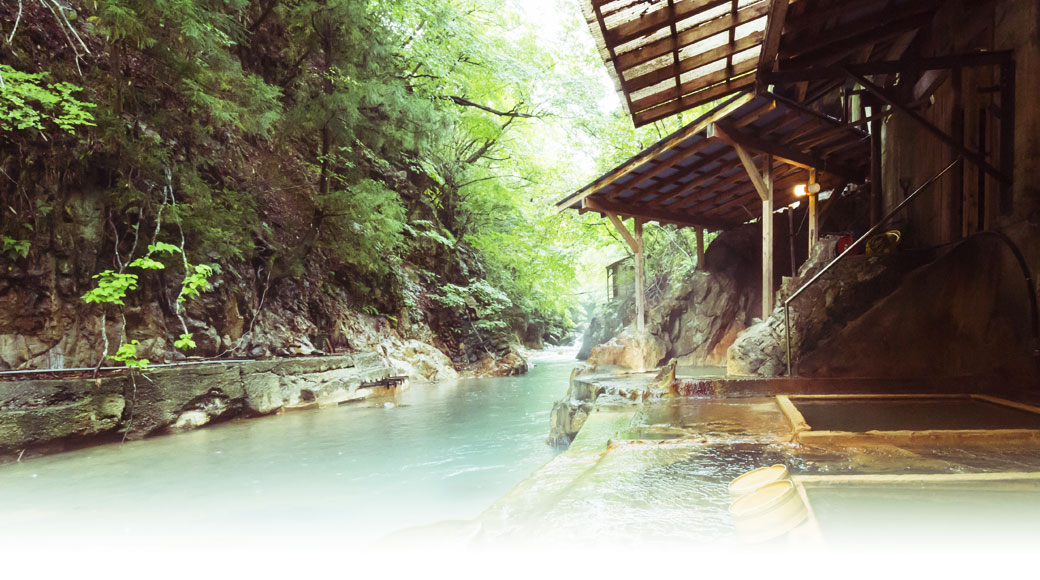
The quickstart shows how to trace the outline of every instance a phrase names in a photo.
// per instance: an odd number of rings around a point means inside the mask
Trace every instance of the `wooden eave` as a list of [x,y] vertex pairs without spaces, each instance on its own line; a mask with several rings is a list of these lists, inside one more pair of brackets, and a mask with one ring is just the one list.
[[807,181],[809,168],[817,169],[817,180],[826,188],[864,180],[869,170],[869,137],[863,131],[774,95],[755,96],[746,92],[732,97],[692,123],[660,141],[580,190],[557,203],[557,208],[608,213],[683,226],[694,226],[712,230],[729,229],[762,215],[759,197],[733,146],[733,140],[754,154],[772,156],[776,208],[795,202],[793,186]]
[[[943,0],[580,0],[587,22],[624,105],[637,127],[754,87],[761,93],[767,90],[771,74],[794,69],[832,71],[841,66],[899,60],[908,49],[920,29],[930,23]],[[811,101],[847,80],[842,76],[835,76],[797,83],[789,93],[802,101]]]

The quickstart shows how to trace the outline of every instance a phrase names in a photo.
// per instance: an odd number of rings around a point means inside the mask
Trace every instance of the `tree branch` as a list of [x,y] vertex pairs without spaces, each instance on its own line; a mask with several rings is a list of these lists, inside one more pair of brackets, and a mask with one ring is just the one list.
[[442,96],[441,99],[450,101],[457,105],[476,108],[502,117],[519,118],[541,118],[545,115],[525,113],[520,112],[519,109],[523,104],[522,102],[518,104],[510,111],[501,111],[485,105],[479,104],[462,97],[456,96]]

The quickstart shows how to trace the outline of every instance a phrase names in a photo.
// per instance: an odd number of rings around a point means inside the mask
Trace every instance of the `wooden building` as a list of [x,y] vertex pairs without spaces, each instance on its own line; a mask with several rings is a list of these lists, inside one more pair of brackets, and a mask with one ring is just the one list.
[[[920,243],[938,246],[985,230],[997,232],[1018,248],[1030,270],[1040,270],[1040,110],[1030,98],[1040,87],[1040,0],[582,0],[585,16],[627,112],[637,127],[710,102],[711,111],[557,204],[562,209],[599,212],[615,224],[636,254],[637,299],[642,296],[642,224],[653,221],[710,230],[727,229],[758,218],[763,224],[763,315],[774,311],[772,220],[761,218],[794,201],[795,185],[840,190],[851,183],[870,191],[869,220],[873,224],[905,202],[911,191],[927,188],[901,211]],[[810,220],[815,227],[815,198],[810,194]],[[641,301],[636,326],[643,328]]]

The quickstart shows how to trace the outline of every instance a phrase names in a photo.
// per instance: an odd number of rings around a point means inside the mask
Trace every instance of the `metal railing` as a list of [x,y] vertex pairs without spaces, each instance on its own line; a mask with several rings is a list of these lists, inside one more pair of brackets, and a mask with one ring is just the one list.
[[920,186],[845,250],[787,298],[784,302],[784,321],[786,340],[787,368],[787,375],[792,376],[792,359],[791,336],[789,307],[791,302],[821,278],[827,272],[851,253],[862,243],[869,239],[890,220],[921,193],[925,191],[959,163],[964,160],[961,156],[952,162],[941,171]]

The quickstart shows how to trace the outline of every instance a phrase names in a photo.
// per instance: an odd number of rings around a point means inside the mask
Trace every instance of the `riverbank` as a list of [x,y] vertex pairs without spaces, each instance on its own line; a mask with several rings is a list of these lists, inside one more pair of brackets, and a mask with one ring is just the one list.
[[[413,382],[455,379],[459,374],[452,368],[450,360],[432,346],[412,341],[395,350],[381,349],[377,352],[294,358],[158,365],[141,372],[106,371],[100,374],[52,372],[48,378],[26,378],[34,375],[9,374],[0,383],[0,463],[121,440],[189,430],[236,418],[255,417],[295,410],[327,407],[391,394],[408,389]],[[521,374],[527,371],[527,360],[511,351],[505,359],[488,359],[465,373],[471,376]],[[360,386],[390,376],[408,377],[394,388]]]
[[6,549],[57,541],[65,545],[98,547],[105,553],[149,539],[153,546],[191,546],[192,550],[247,543],[250,547],[277,544],[280,550],[265,555],[280,561],[291,556],[281,547],[335,543],[339,549],[355,552],[400,529],[447,520],[473,520],[494,501],[559,453],[543,443],[551,402],[561,395],[570,362],[536,362],[529,374],[512,377],[450,380],[415,385],[403,393],[348,405],[246,420],[232,420],[203,429],[112,445],[103,445],[0,466],[0,537]]

